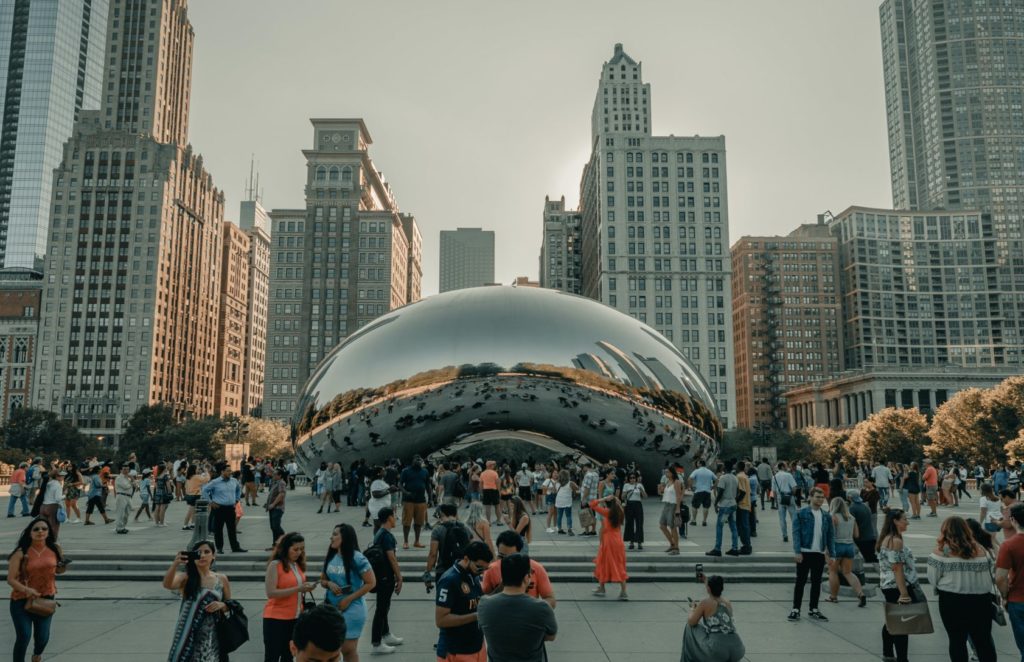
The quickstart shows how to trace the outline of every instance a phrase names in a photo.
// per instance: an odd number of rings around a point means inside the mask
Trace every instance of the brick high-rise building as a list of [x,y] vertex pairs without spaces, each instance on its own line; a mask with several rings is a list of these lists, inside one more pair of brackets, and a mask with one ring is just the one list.
[[264,409],[264,418],[289,419],[295,411],[299,390],[319,361],[347,336],[384,313],[416,300],[421,274],[420,236],[414,217],[400,213],[394,195],[369,156],[370,136],[362,119],[312,119],[314,148],[303,151],[308,163],[304,209],[274,209],[270,214],[273,230],[270,274],[269,337]]
[[131,415],[142,405],[166,403],[181,415],[207,416],[217,411],[216,384],[224,197],[187,141],[193,36],[185,0],[157,0],[149,2],[112,2],[108,22],[109,43],[101,110],[81,113],[72,137],[64,146],[62,163],[55,173],[52,226],[48,245],[35,405],[57,411],[89,435],[115,439]]
[[252,190],[253,199],[241,202],[239,223],[249,238],[249,266],[247,315],[245,349],[245,366],[243,372],[243,399],[242,414],[260,417],[263,409],[268,317],[271,237],[271,227],[269,217]]
[[579,211],[565,209],[565,196],[558,200],[553,200],[546,196],[543,217],[543,232],[540,256],[540,266],[539,281],[541,287],[558,290],[573,294],[580,294],[581,250],[581,216]]
[[737,426],[750,429],[764,425],[779,429],[787,429],[785,391],[805,382],[829,378],[842,370],[841,313],[839,294],[839,265],[838,242],[822,219],[818,223],[801,225],[787,236],[742,236],[732,247],[732,306],[736,368]]
[[248,318],[250,259],[251,250],[249,237],[243,230],[233,223],[225,221],[223,225],[223,255],[221,263],[219,338],[217,348],[217,365],[215,387],[215,414],[222,416],[241,416],[246,408],[243,396],[243,386],[246,367],[246,349]]
[[7,421],[13,411],[25,407],[32,407],[32,385],[35,360],[39,351],[38,330],[41,311],[42,282],[38,278],[38,274],[26,269],[7,269],[0,273],[0,422]]

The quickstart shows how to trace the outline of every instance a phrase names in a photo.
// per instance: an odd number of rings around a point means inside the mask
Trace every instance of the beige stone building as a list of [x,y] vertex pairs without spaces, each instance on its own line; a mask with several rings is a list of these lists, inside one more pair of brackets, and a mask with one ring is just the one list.
[[245,354],[245,361],[243,373],[243,400],[242,411],[244,415],[261,416],[263,407],[269,295],[270,253],[271,245],[269,217],[257,198],[241,202],[239,223],[249,238],[248,266],[249,270]]
[[223,251],[220,290],[220,317],[219,340],[217,347],[217,363],[215,405],[215,414],[222,416],[241,416],[244,412],[243,385],[246,365],[245,356],[248,323],[250,242],[247,234],[235,224],[225,221],[223,225]]

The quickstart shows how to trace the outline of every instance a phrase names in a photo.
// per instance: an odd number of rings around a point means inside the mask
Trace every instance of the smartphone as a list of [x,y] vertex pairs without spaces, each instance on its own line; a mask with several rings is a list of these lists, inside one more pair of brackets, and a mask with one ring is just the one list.
[[702,563],[696,563],[695,566],[695,575],[696,581],[700,582],[704,582],[704,572]]
[[186,555],[188,560],[193,561],[197,560],[199,557],[198,551],[194,550],[190,551],[181,552]]

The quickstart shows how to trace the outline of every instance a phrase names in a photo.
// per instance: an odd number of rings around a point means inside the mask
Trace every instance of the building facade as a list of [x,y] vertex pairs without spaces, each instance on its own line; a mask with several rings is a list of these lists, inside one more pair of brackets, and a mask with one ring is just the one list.
[[35,358],[38,351],[38,331],[41,308],[42,283],[37,273],[27,269],[10,269],[0,273],[0,423],[7,421],[12,413],[19,408],[32,407],[32,385]]
[[786,391],[799,384],[828,378],[842,371],[842,323],[839,287],[840,280],[838,242],[820,217],[818,223],[801,225],[787,236],[743,236],[732,246],[732,307],[736,369],[737,426],[750,429],[767,425],[778,430],[787,428]]
[[248,234],[232,222],[224,221],[223,228],[220,293],[220,307],[215,388],[215,413],[219,416],[240,416],[245,412],[244,388],[246,361],[246,344],[247,338],[251,247]]
[[482,286],[495,281],[495,232],[474,228],[459,228],[455,230],[441,230],[440,235],[440,275],[439,292],[442,293],[454,290]]
[[300,388],[320,360],[347,336],[384,313],[413,301],[422,274],[421,239],[414,217],[401,214],[389,184],[383,178],[369,157],[370,136],[362,119],[313,119],[314,148],[303,151],[307,161],[306,208],[272,210],[273,244],[271,251],[268,327],[269,340],[263,417],[288,420],[294,412]]
[[47,241],[54,170],[61,162],[63,144],[72,134],[75,121],[82,110],[96,110],[100,105],[107,30],[108,0],[12,1],[0,3],[0,107],[3,111],[0,126],[0,266],[41,270]]
[[558,201],[546,196],[543,217],[543,232],[539,266],[539,278],[540,286],[549,289],[554,289],[573,294],[581,294],[580,275],[582,263],[581,228],[582,215],[576,210],[566,210],[564,195]]
[[87,434],[115,439],[131,415],[142,405],[165,403],[179,415],[207,416],[216,412],[217,351],[219,328],[224,197],[187,141],[193,34],[184,0],[163,0],[149,3],[114,3],[108,18],[110,60],[103,81],[107,92],[98,111],[82,111],[55,174],[36,384],[36,405],[58,412]]
[[642,67],[617,44],[612,58],[603,65],[592,116],[592,153],[581,180],[581,292],[653,326],[687,356],[707,380],[725,427],[735,426],[735,380],[732,337],[731,290],[725,137],[652,136],[650,86],[642,81]]
[[241,202],[239,223],[249,239],[248,270],[248,295],[242,395],[242,411],[243,415],[261,416],[263,407],[268,315],[271,238],[270,234],[271,226],[269,217],[257,198]]

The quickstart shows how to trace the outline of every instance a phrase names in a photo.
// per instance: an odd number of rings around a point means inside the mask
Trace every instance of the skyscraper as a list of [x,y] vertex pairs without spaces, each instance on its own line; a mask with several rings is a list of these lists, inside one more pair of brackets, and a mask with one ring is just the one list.
[[243,389],[248,319],[250,242],[247,234],[234,223],[225,220],[223,227],[220,292],[219,338],[217,346],[217,358],[215,388],[215,413],[220,416],[241,416],[245,408]]
[[592,154],[584,170],[580,189],[581,237],[581,292],[649,324],[686,354],[707,380],[726,428],[735,423],[734,375],[725,141],[724,137],[652,136],[650,86],[642,80],[642,67],[617,44],[612,58],[603,65],[592,114]]
[[0,266],[41,270],[48,234],[54,169],[60,164],[63,144],[72,134],[74,123],[81,111],[99,109],[107,28],[108,0],[14,0],[0,3],[0,107],[3,113],[0,128]]
[[260,202],[255,188],[250,188],[250,200],[241,201],[239,223],[249,238],[248,266],[249,270],[245,354],[245,366],[243,374],[243,415],[262,416],[264,394],[264,380],[268,323],[271,228],[269,217]]
[[421,274],[420,235],[414,217],[400,213],[394,194],[368,155],[371,138],[362,119],[312,119],[314,148],[302,151],[307,161],[306,201],[303,209],[278,209],[270,212],[274,238],[270,265],[269,342],[263,417],[288,420],[294,412],[299,389],[319,361],[337,344],[376,317],[415,300]]
[[36,374],[36,406],[58,411],[87,434],[105,438],[116,437],[139,405],[167,403],[180,415],[206,416],[216,411],[217,352],[219,329],[224,198],[187,140],[193,35],[185,0],[160,0],[151,2],[117,2],[108,17],[109,55],[104,78],[105,95],[99,111],[82,111],[55,175],[52,224],[47,253],[40,348]]
[[495,258],[495,232],[474,228],[459,228],[455,230],[441,230],[440,235],[440,275],[439,292],[443,293],[454,290],[481,286],[494,282]]
[[581,216],[578,211],[565,209],[565,196],[558,200],[553,200],[546,196],[543,217],[543,232],[540,256],[540,265],[539,281],[541,287],[558,290],[573,294],[580,294],[581,248]]

